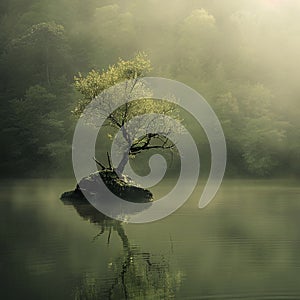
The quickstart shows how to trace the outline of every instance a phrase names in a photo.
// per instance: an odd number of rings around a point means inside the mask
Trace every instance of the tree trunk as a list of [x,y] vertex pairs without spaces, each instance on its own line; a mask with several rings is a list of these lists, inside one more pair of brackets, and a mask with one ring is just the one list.
[[118,174],[118,175],[122,175],[124,171],[124,169],[129,159],[129,155],[128,152],[125,152],[123,155],[123,157],[118,166],[116,170]]
[[116,170],[119,176],[123,174],[124,169],[129,159],[129,155],[130,147],[129,145],[131,144],[130,137],[124,125],[122,128],[121,128],[124,139],[127,141],[128,145],[128,149],[125,150],[123,154],[123,157],[118,166]]

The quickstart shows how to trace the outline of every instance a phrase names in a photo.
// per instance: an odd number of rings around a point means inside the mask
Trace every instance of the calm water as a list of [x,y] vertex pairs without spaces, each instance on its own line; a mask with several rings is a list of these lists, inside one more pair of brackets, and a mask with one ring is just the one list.
[[153,223],[140,225],[124,224],[105,218],[88,205],[66,205],[59,200],[60,193],[74,187],[74,182],[69,180],[17,180],[19,181],[1,181],[0,222],[1,241],[0,252],[1,288],[0,299],[167,299],[171,298],[182,299],[300,299],[300,190],[299,183],[295,181],[237,181],[231,180],[225,181],[217,196],[211,204],[203,210],[197,209],[197,192],[201,192],[200,187],[185,205],[171,216]]

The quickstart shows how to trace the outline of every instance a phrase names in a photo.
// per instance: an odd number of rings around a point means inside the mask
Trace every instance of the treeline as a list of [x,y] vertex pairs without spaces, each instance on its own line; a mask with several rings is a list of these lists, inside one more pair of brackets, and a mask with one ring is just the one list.
[[76,120],[71,113],[79,97],[73,89],[73,77],[80,72],[84,74],[92,69],[101,70],[116,62],[119,57],[129,59],[138,51],[145,51],[149,56],[153,65],[152,75],[170,78],[184,82],[201,93],[217,112],[225,131],[228,149],[228,173],[234,175],[273,176],[295,175],[300,173],[300,131],[299,127],[300,75],[300,49],[299,20],[300,4],[295,1],[247,0],[236,1],[196,0],[192,1],[124,0],[115,1],[77,0],[3,0],[0,4],[0,63],[1,146],[0,154],[1,176],[28,176],[71,175],[71,144],[73,131]]

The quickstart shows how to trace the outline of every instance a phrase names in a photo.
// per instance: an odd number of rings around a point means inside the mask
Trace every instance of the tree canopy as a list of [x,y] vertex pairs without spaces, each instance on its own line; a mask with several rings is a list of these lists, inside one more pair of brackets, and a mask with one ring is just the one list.
[[[178,110],[175,105],[167,101],[160,101],[151,98],[152,96],[151,90],[144,85],[143,78],[151,69],[151,65],[150,61],[145,53],[138,53],[133,59],[125,61],[120,58],[117,64],[109,66],[107,70],[100,73],[94,70],[90,71],[84,78],[80,73],[75,79],[75,88],[83,94],[83,98],[77,105],[74,110],[75,115],[80,116],[88,104],[106,90],[125,80],[127,84],[120,90],[114,88],[112,97],[103,97],[97,106],[92,110],[96,115],[98,110],[107,115],[108,125],[121,130],[122,134],[128,145],[128,149],[124,149],[123,157],[116,169],[122,173],[128,160],[128,156],[134,156],[143,151],[154,149],[172,149],[176,145],[166,137],[170,127],[166,122],[160,126],[166,129],[157,131],[139,136],[137,131],[127,126],[128,121],[137,116],[153,113],[164,115],[169,115],[179,120]],[[111,102],[117,102],[117,107],[119,99],[124,97],[127,99],[124,105],[120,106],[117,110],[110,112]],[[132,96],[135,101],[129,101]],[[112,137],[113,130],[108,135]],[[171,128],[174,132],[179,129]]]
[[[280,176],[300,174],[299,82],[299,59],[300,41],[298,32],[300,5],[297,1],[269,1],[265,0],[241,1],[229,0],[225,2],[201,0],[189,1],[127,0],[123,1],[115,0],[111,1],[31,0],[22,1],[11,0],[0,3],[0,114],[2,147],[0,153],[3,159],[0,163],[4,175],[19,176],[61,172],[73,176],[70,155],[73,130],[77,120],[71,111],[78,117],[90,100],[105,88],[125,79],[141,78],[147,73],[180,81],[190,86],[203,95],[216,112],[225,131],[228,150],[228,175],[263,176]],[[183,113],[185,125],[194,131],[197,127],[191,117]],[[204,137],[196,141],[201,153],[206,142]],[[136,105],[132,112],[143,108]],[[132,59],[133,53],[141,53]],[[48,134],[41,134],[42,128]],[[209,161],[209,155],[202,160]]]

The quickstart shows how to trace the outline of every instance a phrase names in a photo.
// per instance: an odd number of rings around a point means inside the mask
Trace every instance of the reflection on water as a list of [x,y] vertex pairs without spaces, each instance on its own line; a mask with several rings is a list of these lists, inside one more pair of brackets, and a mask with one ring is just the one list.
[[[59,198],[60,194],[74,185],[72,180],[28,180],[6,181],[0,183],[0,262],[1,282],[0,299],[64,299],[157,299],[161,298],[194,299],[300,299],[299,279],[300,275],[300,217],[300,187],[298,181],[282,180],[257,181],[251,180],[226,180],[214,201],[204,210],[196,209],[199,199],[196,192],[187,203],[167,218],[147,224],[125,224],[105,217],[88,205],[65,205]],[[160,188],[159,193],[171,187],[167,185]]]
[[107,266],[113,274],[109,282],[98,280],[94,278],[84,278],[76,289],[75,294],[75,299],[134,299],[138,298],[157,299],[169,299],[175,297],[175,292],[180,285],[182,275],[180,271],[174,272],[170,272],[169,257],[153,254],[146,251],[141,251],[137,245],[132,246],[121,222],[110,218],[97,211],[92,205],[78,202],[68,203],[73,206],[82,218],[98,225],[100,229],[99,233],[92,239],[102,238],[107,232],[107,244],[110,244],[111,235],[115,232],[121,240],[123,251],[120,256],[116,257]]

